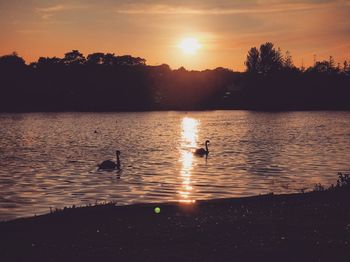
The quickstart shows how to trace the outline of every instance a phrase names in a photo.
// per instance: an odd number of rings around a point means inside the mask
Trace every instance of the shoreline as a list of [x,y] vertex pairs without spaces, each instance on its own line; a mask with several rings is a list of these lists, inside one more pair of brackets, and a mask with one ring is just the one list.
[[[137,204],[122,206],[110,204],[87,207],[67,208],[60,211],[34,217],[16,219],[0,223],[0,253],[1,261],[95,261],[100,258],[104,261],[196,261],[265,261],[347,261],[350,248],[350,206],[348,202],[350,191],[340,190],[317,192],[275,195],[271,194],[239,198],[230,198],[198,201],[193,204],[172,203],[148,204]],[[160,213],[155,213],[155,207],[160,207]]]

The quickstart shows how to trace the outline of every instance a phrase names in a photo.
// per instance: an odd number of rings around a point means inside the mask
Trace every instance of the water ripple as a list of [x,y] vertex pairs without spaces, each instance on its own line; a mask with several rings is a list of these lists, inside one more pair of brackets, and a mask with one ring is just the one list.
[[[192,200],[244,196],[273,192],[277,193],[298,191],[302,188],[311,188],[317,183],[328,185],[335,182],[337,171],[349,171],[350,131],[350,112],[298,112],[272,113],[241,111],[214,111],[207,112],[98,113],[0,114],[0,210],[0,220],[48,212],[50,208],[58,208],[68,205],[84,205],[101,201],[115,201],[119,204],[172,201],[192,202]],[[98,171],[97,164],[106,159],[115,159],[115,149],[121,150],[122,173]],[[210,140],[210,153],[208,159],[196,157],[192,154],[195,148],[202,147],[206,139]]]

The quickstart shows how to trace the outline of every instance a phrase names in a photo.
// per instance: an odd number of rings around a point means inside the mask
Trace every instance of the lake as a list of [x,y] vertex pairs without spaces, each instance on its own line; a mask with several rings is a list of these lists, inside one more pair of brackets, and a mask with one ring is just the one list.
[[[350,112],[277,112],[227,111],[203,111],[201,112],[153,112],[131,113],[48,113],[0,114],[0,220],[46,213],[52,209],[75,205],[80,206],[114,200],[119,205],[139,203],[177,201],[188,203],[201,199],[207,199],[248,196],[259,194],[300,192],[304,190],[311,190],[315,184],[320,183],[326,186],[336,182],[338,172],[350,171]],[[121,150],[122,172],[98,171],[97,164],[107,159],[115,160],[115,150]],[[193,156],[193,151],[199,147],[203,147],[206,139],[210,140],[208,158]]]

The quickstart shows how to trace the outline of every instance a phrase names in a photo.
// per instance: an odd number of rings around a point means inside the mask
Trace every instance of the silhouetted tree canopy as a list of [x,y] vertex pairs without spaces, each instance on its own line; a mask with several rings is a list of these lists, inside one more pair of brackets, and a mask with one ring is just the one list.
[[85,56],[77,50],[68,51],[63,58],[53,57],[40,57],[36,62],[26,65],[24,59],[14,53],[0,57],[0,112],[53,111],[119,111],[227,109],[279,110],[350,109],[350,68],[347,60],[342,65],[335,63],[333,57],[323,61],[316,61],[314,65],[304,71],[294,66],[292,57],[288,51],[283,56],[280,49],[276,49],[272,43],[266,42],[258,48],[252,47],[248,52],[246,62],[247,72],[242,73],[219,67],[213,70],[189,71],[183,67],[173,70],[166,64],[155,66],[148,66],[145,59],[128,55],[118,56],[114,54],[97,52]]
[[37,66],[45,67],[49,67],[53,65],[57,65],[61,63],[61,59],[60,59],[56,57],[51,58],[49,57],[40,57],[37,63]]
[[23,58],[19,57],[17,53],[15,52],[13,52],[13,53],[9,55],[5,55],[1,57],[0,58],[0,66],[4,68],[12,68],[10,69],[19,68],[25,66],[25,62]]
[[80,65],[84,64],[86,60],[83,54],[81,53],[77,50],[73,50],[70,52],[66,53],[64,59],[63,57],[62,62],[66,65]]
[[252,47],[248,52],[246,63],[245,63],[247,67],[247,71],[252,73],[256,73],[260,72],[260,54],[257,48],[256,47]]
[[105,54],[103,53],[92,53],[94,54],[89,54],[87,57],[87,64],[98,65],[106,64],[105,63]]
[[[247,59],[246,61],[247,71],[251,73],[260,73],[265,75],[279,71],[284,67],[283,58],[279,49],[275,50],[273,43],[269,42],[261,45],[259,50],[255,47],[251,48],[248,53]],[[290,61],[287,62],[290,63]]]
[[292,57],[289,51],[286,51],[286,54],[283,61],[283,68],[291,70],[296,69],[294,65]]

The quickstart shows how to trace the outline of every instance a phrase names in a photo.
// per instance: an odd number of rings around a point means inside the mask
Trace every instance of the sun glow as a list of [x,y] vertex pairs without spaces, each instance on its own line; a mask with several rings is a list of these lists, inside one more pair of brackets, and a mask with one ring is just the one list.
[[179,47],[183,52],[185,54],[192,54],[192,55],[197,53],[197,52],[201,47],[201,46],[196,38],[191,37],[187,37],[187,38],[182,39],[181,44],[180,42]]

